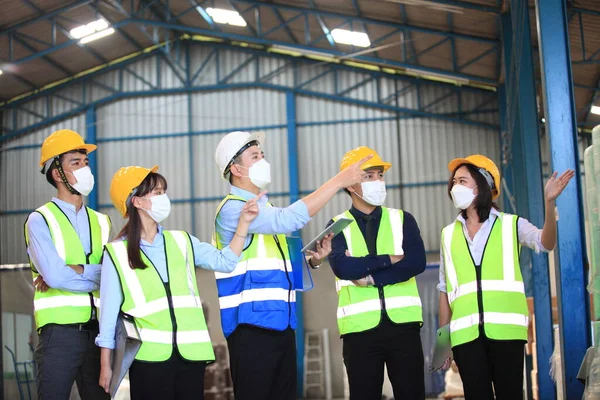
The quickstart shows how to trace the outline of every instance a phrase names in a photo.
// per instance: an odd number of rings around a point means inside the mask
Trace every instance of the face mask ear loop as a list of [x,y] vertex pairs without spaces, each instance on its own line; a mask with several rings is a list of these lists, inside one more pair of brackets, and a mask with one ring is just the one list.
[[80,195],[80,193],[75,189],[74,189],[68,181],[66,177],[66,175],[61,165],[60,164],[59,158],[58,157],[54,159],[55,166],[56,166],[62,181],[70,192],[72,194]]

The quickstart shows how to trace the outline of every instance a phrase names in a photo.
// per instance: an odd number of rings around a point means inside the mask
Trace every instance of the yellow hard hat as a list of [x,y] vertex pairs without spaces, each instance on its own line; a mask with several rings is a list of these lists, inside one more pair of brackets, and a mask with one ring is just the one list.
[[92,144],[86,144],[81,136],[77,133],[71,130],[63,129],[54,132],[44,140],[41,149],[40,167],[43,168],[47,161],[51,160],[60,155],[68,152],[81,149],[86,150],[87,155],[97,149],[97,146]]
[[391,163],[383,161],[375,150],[369,148],[365,146],[361,146],[347,152],[344,156],[341,162],[340,167],[340,171],[341,171],[347,168],[351,165],[370,155],[374,156],[366,162],[361,165],[361,169],[365,170],[370,168],[377,167],[383,167],[384,172],[388,170],[392,165]]
[[487,157],[482,155],[477,154],[475,155],[471,155],[465,158],[457,158],[449,162],[448,167],[449,171],[453,173],[460,165],[465,164],[470,164],[474,166],[482,169],[488,172],[492,176],[494,185],[492,189],[492,199],[495,200],[499,196],[500,192],[500,172],[496,164],[492,160]]
[[123,217],[127,217],[127,201],[134,189],[138,187],[149,174],[158,171],[159,166],[155,165],[151,169],[138,166],[121,167],[114,175],[111,181],[110,190],[109,190],[112,203],[116,209],[120,212]]

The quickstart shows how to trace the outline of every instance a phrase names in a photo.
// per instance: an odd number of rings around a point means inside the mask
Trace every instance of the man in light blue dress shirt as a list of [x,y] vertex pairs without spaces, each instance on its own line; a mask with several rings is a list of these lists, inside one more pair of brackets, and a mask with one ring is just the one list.
[[[258,201],[260,212],[250,226],[242,259],[231,274],[216,273],[223,330],[228,342],[232,378],[236,400],[291,400],[296,398],[295,291],[285,234],[300,230],[340,190],[360,182],[364,173],[359,167],[368,157],[338,174],[312,193],[285,208],[271,207],[265,195]],[[230,191],[218,208],[215,223],[215,243],[218,248],[223,248],[233,239],[240,214],[246,202],[259,194],[271,182],[271,169],[261,149],[265,139],[264,133],[232,132],[225,136],[217,147],[215,157],[221,177],[231,183]]]
[[48,137],[42,144],[40,165],[49,183],[58,191],[53,199],[30,214],[25,224],[25,234],[28,254],[36,288],[34,299],[35,318],[40,341],[34,353],[37,372],[38,399],[68,399],[75,381],[82,400],[110,399],[99,385],[100,359],[99,349],[94,345],[94,339],[98,332],[98,295],[101,268],[100,261],[103,249],[110,235],[110,219],[105,215],[83,206],[83,196],[87,196],[94,187],[94,179],[89,167],[88,154],[96,149],[95,145],[85,144],[80,135],[70,130],[59,130]]

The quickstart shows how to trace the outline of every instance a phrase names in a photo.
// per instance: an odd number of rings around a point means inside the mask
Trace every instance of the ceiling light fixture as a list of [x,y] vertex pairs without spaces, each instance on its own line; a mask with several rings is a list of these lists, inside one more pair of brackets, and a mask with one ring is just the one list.
[[331,35],[336,43],[351,45],[359,47],[370,47],[371,43],[367,34],[362,32],[352,31],[336,28],[331,31]]
[[79,43],[84,44],[100,38],[105,37],[115,32],[114,28],[109,28],[109,25],[107,21],[101,18],[95,21],[89,23],[85,25],[81,25],[77,27],[70,30],[70,35],[75,39],[81,39]]
[[[243,17],[236,11],[229,10],[217,8],[206,8],[206,13],[211,17],[213,21],[217,23],[243,27],[247,26],[247,24]],[[199,5],[197,8],[199,13],[202,15],[202,13],[199,9]]]

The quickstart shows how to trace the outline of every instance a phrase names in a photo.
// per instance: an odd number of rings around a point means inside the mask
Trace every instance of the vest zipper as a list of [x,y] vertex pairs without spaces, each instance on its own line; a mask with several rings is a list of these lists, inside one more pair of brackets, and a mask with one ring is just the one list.
[[291,292],[293,288],[292,285],[287,266],[287,261],[285,257],[285,255],[282,249],[279,241],[276,235],[272,235],[277,245],[278,249],[280,253],[285,266],[285,272],[288,283],[288,328],[291,324]]
[[482,269],[481,265],[477,265],[479,266],[475,266],[476,277],[477,283],[477,297],[479,316],[480,319],[479,324],[480,329],[483,329],[484,320],[483,299],[482,285],[481,281],[482,275]]
[[174,306],[173,306],[171,290],[169,284],[169,282],[163,282],[167,296],[169,306],[169,310],[172,324],[173,328],[173,337],[172,335],[174,349],[179,353],[179,352],[176,339],[177,329],[177,324],[174,312]]
[[380,300],[382,316],[387,316],[387,312],[385,304],[385,299],[383,287],[378,287],[378,292]]
[[[180,354],[178,348],[176,339],[177,329],[177,323],[174,311],[174,308],[172,299],[172,295],[170,287],[169,264],[169,259],[167,249],[167,237],[163,234],[163,242],[165,257],[166,268],[167,278],[167,282],[163,282],[165,289],[169,306],[169,311],[171,319],[173,330],[172,338],[174,350]],[[153,263],[153,265],[160,279],[162,280],[156,268]]]

